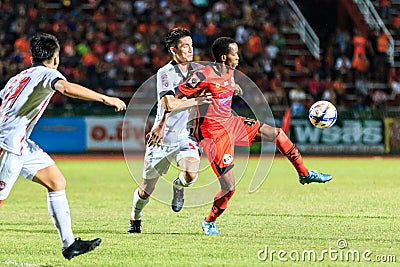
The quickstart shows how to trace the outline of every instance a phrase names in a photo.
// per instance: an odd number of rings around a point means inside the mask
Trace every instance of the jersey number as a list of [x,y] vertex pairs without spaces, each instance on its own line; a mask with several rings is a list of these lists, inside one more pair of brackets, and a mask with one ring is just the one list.
[[10,92],[11,94],[12,95],[7,95],[4,100],[7,101],[5,104],[6,107],[10,108],[12,107],[21,91],[24,89],[31,79],[30,77],[25,77],[18,81],[16,81],[10,86],[13,86],[15,82],[19,82],[18,87],[14,90]]

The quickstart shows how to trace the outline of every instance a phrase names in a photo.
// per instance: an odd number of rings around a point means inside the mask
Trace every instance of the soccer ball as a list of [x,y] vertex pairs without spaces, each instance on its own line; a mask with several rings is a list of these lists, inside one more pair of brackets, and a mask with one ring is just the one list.
[[337,110],[336,108],[331,102],[327,101],[318,101],[313,104],[310,108],[308,114],[310,122],[316,127],[322,129],[331,127],[336,121],[337,119]]

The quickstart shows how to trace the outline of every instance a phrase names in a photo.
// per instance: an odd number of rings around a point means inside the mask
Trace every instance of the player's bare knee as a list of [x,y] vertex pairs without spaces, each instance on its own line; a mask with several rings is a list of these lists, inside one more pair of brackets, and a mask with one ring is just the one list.
[[221,177],[220,180],[221,189],[225,191],[233,191],[234,193],[235,189],[235,181],[233,180],[234,181],[226,180],[221,180]]
[[66,180],[64,179],[57,179],[53,181],[51,181],[51,182],[48,186],[49,191],[61,191],[66,189]]
[[147,199],[153,192],[155,188],[158,178],[153,178],[155,179],[143,179],[141,184],[139,188],[139,197],[143,199]]
[[195,164],[199,164],[200,160],[198,158],[192,157],[187,157],[186,160],[188,163],[188,164],[192,165]]
[[277,128],[270,126],[266,124],[263,124],[260,129],[260,131],[262,139],[268,142],[273,142],[278,134],[283,130],[281,128]]
[[221,187],[221,189],[225,191],[231,192],[235,192],[235,185],[231,185],[227,184]]
[[0,208],[1,208],[4,202],[4,200],[0,200]]
[[37,176],[35,176],[32,180],[32,181],[40,184],[46,188],[49,192],[53,192],[65,190],[66,188],[66,181],[64,177],[62,177],[55,179],[44,179],[40,178]]
[[141,188],[139,188],[138,194],[140,198],[145,200],[149,198],[151,194],[145,191],[145,189]]
[[220,185],[222,190],[227,191],[235,191],[235,181],[232,170],[229,170],[229,171],[220,176],[219,181]]
[[178,162],[178,164],[182,171],[187,172],[197,173],[199,168],[200,162],[199,158],[191,157],[185,157]]

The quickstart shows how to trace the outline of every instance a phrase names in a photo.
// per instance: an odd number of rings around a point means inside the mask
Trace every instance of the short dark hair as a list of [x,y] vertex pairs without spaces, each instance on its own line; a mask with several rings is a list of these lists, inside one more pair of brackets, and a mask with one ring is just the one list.
[[179,41],[181,38],[189,36],[190,38],[191,34],[190,31],[184,28],[174,28],[170,30],[169,30],[165,38],[164,45],[165,43],[165,47],[169,54],[170,53],[171,53],[170,49],[168,48],[173,47],[177,48],[179,43]]
[[222,55],[228,55],[230,51],[230,49],[229,45],[236,42],[235,40],[229,37],[220,37],[216,39],[212,45],[212,53],[214,58],[216,62],[219,62]]
[[40,63],[44,61],[48,60],[52,58],[56,52],[60,50],[60,47],[58,41],[56,37],[50,34],[44,33],[36,33],[31,37],[30,42],[30,50],[32,58],[33,63]]

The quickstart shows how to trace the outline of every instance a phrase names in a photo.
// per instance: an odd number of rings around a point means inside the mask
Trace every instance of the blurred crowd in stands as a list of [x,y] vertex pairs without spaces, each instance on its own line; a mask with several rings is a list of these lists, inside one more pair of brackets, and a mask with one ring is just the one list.
[[[289,10],[274,0],[222,0],[218,1],[206,0],[139,0],[135,1],[121,0],[110,1],[92,0],[85,1],[69,0],[60,1],[0,0],[0,87],[3,87],[8,78],[30,65],[29,46],[29,38],[34,32],[41,31],[53,34],[59,39],[62,48],[60,71],[71,81],[77,82],[99,91],[129,97],[140,84],[156,72],[169,58],[163,46],[163,39],[169,28],[181,26],[191,30],[195,48],[195,61],[211,61],[210,48],[214,38],[223,35],[232,37],[240,44],[241,59],[239,69],[250,77],[263,92],[271,105],[291,105],[294,112],[302,112],[304,108],[315,100],[326,99],[340,106],[347,106],[357,110],[377,107],[387,103],[398,104],[400,93],[400,70],[389,65],[386,55],[388,36],[382,32],[372,32],[366,37],[356,29],[339,29],[331,35],[327,47],[322,47],[321,59],[317,60],[308,54],[300,54],[289,57],[286,48],[287,38],[286,33],[291,27]],[[391,16],[390,7],[379,6],[381,16],[393,20],[393,27],[400,35],[400,16]],[[53,99],[53,106],[62,106],[67,104],[68,99],[59,95]],[[376,83],[382,88],[375,88]]]

